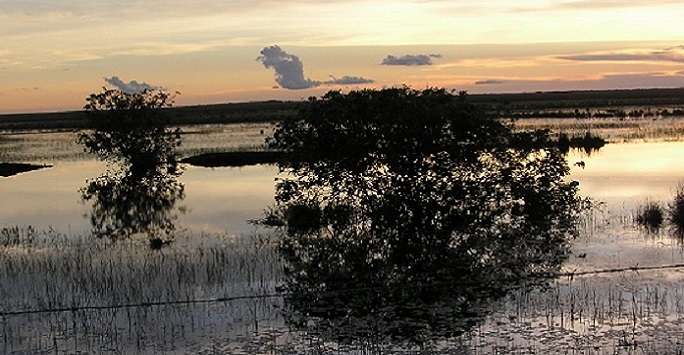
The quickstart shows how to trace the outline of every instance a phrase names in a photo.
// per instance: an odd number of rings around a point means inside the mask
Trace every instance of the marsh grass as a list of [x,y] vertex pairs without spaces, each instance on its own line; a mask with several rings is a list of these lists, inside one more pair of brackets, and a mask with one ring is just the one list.
[[[0,161],[11,162],[21,162],[45,164],[60,161],[90,160],[94,157],[83,150],[83,146],[77,143],[77,135],[79,131],[72,130],[66,131],[44,131],[34,130],[30,131],[8,132],[0,133]],[[179,151],[182,156],[186,157],[203,153],[233,151],[259,151],[265,149],[265,137],[272,133],[273,123],[265,123],[244,123],[224,125],[213,124],[209,125],[203,125],[181,126],[183,142]]]
[[59,161],[71,161],[89,159],[90,155],[84,152],[81,146],[77,144],[75,131],[26,131],[24,132],[17,132],[0,134],[0,161],[13,162],[38,163],[38,164],[51,163]]
[[553,132],[559,134],[563,133],[572,136],[583,135],[587,132],[602,138],[611,143],[642,141],[681,141],[684,137],[684,117],[631,118],[622,119],[611,117],[613,118],[591,118],[585,119],[563,118],[550,118],[522,119],[514,121],[517,129],[549,129]]
[[[0,315],[0,352],[23,351],[31,352],[47,348],[66,348],[74,350],[104,346],[103,342],[112,342],[111,346],[122,347],[128,346],[159,347],[178,337],[204,337],[207,325],[223,329],[237,327],[236,332],[248,336],[249,330],[277,319],[274,308],[280,300],[263,296],[276,294],[275,286],[281,281],[282,267],[271,237],[258,234],[240,238],[227,235],[205,235],[194,237],[178,237],[172,245],[161,250],[149,250],[146,239],[118,241],[63,235],[53,230],[37,231],[32,228],[11,227],[0,230]],[[81,339],[82,345],[69,344],[75,338]],[[50,338],[54,343],[40,343]],[[146,338],[149,344],[138,344]]]
[[557,354],[669,354],[680,348],[684,341],[680,328],[684,322],[684,288],[678,282],[648,282],[647,279],[656,279],[664,276],[647,272],[641,275],[634,273],[625,273],[611,277],[594,277],[562,278],[549,285],[549,289],[519,290],[508,297],[489,321],[472,334],[469,340],[469,346],[477,354],[503,353],[512,354],[552,353]]
[[[64,312],[31,313],[0,316],[0,353],[170,353],[252,354],[257,353],[293,354],[302,353],[420,353],[519,354],[542,353],[579,354],[632,353],[667,354],[684,344],[681,328],[684,324],[684,288],[677,271],[655,271],[627,272],[611,275],[564,277],[549,280],[549,285],[530,289],[520,288],[496,304],[486,322],[464,337],[447,339],[421,348],[403,348],[390,344],[335,344],[322,341],[315,332],[293,332],[287,328],[280,313],[283,308],[282,298],[238,297],[248,295],[277,294],[276,287],[282,280],[282,267],[276,249],[274,236],[254,234],[241,238],[225,235],[208,235],[178,238],[171,246],[158,251],[148,250],[146,239],[115,242],[63,235],[56,231],[37,231],[32,228],[13,227],[0,230],[0,279],[1,311],[45,309],[51,307],[74,307]],[[81,307],[170,300],[198,300],[237,296],[224,301],[87,309]],[[591,217],[599,225],[602,218],[601,214]]]
[[180,149],[181,155],[185,157],[206,153],[249,151],[260,151],[266,148],[265,140],[268,135],[272,134],[273,127],[273,123],[245,123],[241,124],[221,125],[204,125],[182,126],[183,134],[183,143]]

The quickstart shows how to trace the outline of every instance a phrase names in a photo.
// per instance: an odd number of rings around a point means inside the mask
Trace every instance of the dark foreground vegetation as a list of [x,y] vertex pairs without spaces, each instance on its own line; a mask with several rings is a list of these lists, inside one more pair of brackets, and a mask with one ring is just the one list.
[[[576,118],[601,117],[633,117],[637,115],[641,117],[680,115],[684,115],[684,88],[679,89],[649,89],[627,90],[548,92],[529,93],[469,95],[470,101],[484,110],[503,118],[569,117]],[[218,124],[253,122],[277,122],[296,115],[300,107],[307,102],[293,101],[265,101],[261,102],[236,103],[175,107],[168,109],[169,122],[173,125]],[[53,129],[82,129],[88,127],[87,117],[83,111],[0,115],[0,130]],[[655,107],[652,111],[644,110],[640,112],[621,109],[634,106]],[[681,105],[681,109],[655,110],[656,106],[676,106]]]
[[467,332],[482,322],[493,303],[515,288],[532,286],[555,274],[569,254],[569,241],[575,233],[576,219],[585,204],[577,194],[579,184],[563,179],[570,172],[564,154],[546,130],[521,132],[483,112],[464,93],[457,95],[438,89],[416,90],[402,88],[394,89],[353,91],[347,94],[331,91],[319,99],[313,99],[299,115],[277,124],[269,148],[287,153],[279,168],[288,174],[277,180],[275,204],[261,222],[282,232],[279,248],[286,266],[284,318],[291,326],[321,335],[323,340],[346,344],[395,342],[417,344],[445,339]]

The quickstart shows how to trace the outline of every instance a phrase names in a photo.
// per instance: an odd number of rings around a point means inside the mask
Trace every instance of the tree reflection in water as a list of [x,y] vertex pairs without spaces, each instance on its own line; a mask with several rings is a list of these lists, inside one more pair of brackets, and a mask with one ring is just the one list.
[[152,247],[162,246],[175,230],[175,219],[176,203],[184,198],[184,185],[176,180],[181,174],[176,149],[181,143],[180,130],[170,130],[162,109],[171,106],[172,96],[162,91],[144,91],[140,93],[129,93],[106,89],[102,92],[90,96],[85,107],[92,130],[79,134],[79,141],[86,149],[110,164],[110,169],[103,175],[88,182],[81,192],[83,201],[92,201],[92,210],[90,218],[94,234],[101,237],[124,238],[137,234],[147,234]]
[[184,185],[176,180],[177,176],[161,173],[155,169],[144,174],[133,174],[130,170],[122,169],[117,171],[111,171],[89,182],[82,192],[83,201],[92,201],[92,210],[90,218],[94,234],[101,237],[123,238],[140,233],[146,234],[150,240],[161,238],[168,238],[175,230],[175,217],[176,203],[184,198]]
[[392,343],[422,345],[460,335],[482,322],[492,301],[500,298],[513,288],[543,283],[544,278],[555,273],[569,253],[569,240],[575,233],[575,220],[584,203],[577,195],[578,183],[564,180],[569,170],[563,154],[545,131],[521,132],[484,115],[469,103],[465,94],[455,96],[439,88],[420,91],[397,89],[353,91],[348,94],[330,92],[320,99],[313,99],[297,118],[279,123],[270,144],[274,148],[287,151],[290,158],[280,166],[287,175],[277,183],[276,205],[267,215],[264,223],[278,226],[283,233],[280,249],[286,263],[286,320],[321,340],[350,344],[377,344]]

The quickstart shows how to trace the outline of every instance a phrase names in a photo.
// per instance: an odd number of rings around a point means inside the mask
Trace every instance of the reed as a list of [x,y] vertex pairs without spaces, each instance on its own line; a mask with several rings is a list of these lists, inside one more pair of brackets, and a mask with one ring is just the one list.
[[684,289],[677,282],[643,283],[646,279],[662,276],[654,273],[640,275],[632,273],[610,276],[567,278],[556,279],[547,289],[520,289],[501,302],[488,321],[466,339],[466,345],[472,354],[504,353],[509,354],[549,353],[566,354],[603,354],[607,353],[634,354],[675,354],[684,338],[679,329],[683,316],[680,298],[684,296]]
[[[146,239],[118,241],[60,234],[55,231],[37,231],[32,228],[11,227],[0,230],[0,331],[0,352],[9,353],[20,351],[32,352],[51,348],[56,352],[60,349],[80,350],[97,348],[109,341],[117,348],[133,347],[136,352],[167,346],[159,339],[180,342],[179,338],[201,336],[206,326],[217,327],[233,334],[250,335],[249,330],[278,319],[275,315],[279,299],[265,296],[277,294],[276,289],[282,278],[282,266],[271,236],[258,234],[241,237],[222,235],[179,236],[172,245],[161,250],[149,250]],[[140,344],[141,339],[155,339],[151,344]],[[41,343],[39,339],[52,339],[51,343]],[[69,343],[74,339],[79,339],[81,345]]]
[[564,118],[540,118],[515,120],[516,129],[548,129],[557,134],[565,134],[569,136],[581,136],[588,132],[604,139],[610,143],[650,141],[681,141],[684,136],[684,119],[680,117],[658,117],[654,118],[646,117],[623,119],[613,117],[609,118],[590,118],[586,119]]

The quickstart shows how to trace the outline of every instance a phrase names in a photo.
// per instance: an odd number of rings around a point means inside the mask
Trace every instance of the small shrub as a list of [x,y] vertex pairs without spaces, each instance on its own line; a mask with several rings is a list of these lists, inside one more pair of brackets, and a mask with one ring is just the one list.
[[663,208],[660,204],[652,202],[648,202],[645,206],[640,206],[637,212],[636,221],[640,226],[644,227],[650,231],[655,231],[659,230],[662,226],[665,218],[665,212]]
[[680,185],[677,190],[674,200],[670,203],[669,208],[669,221],[673,226],[674,231],[676,235],[680,236],[684,236],[684,185]]

